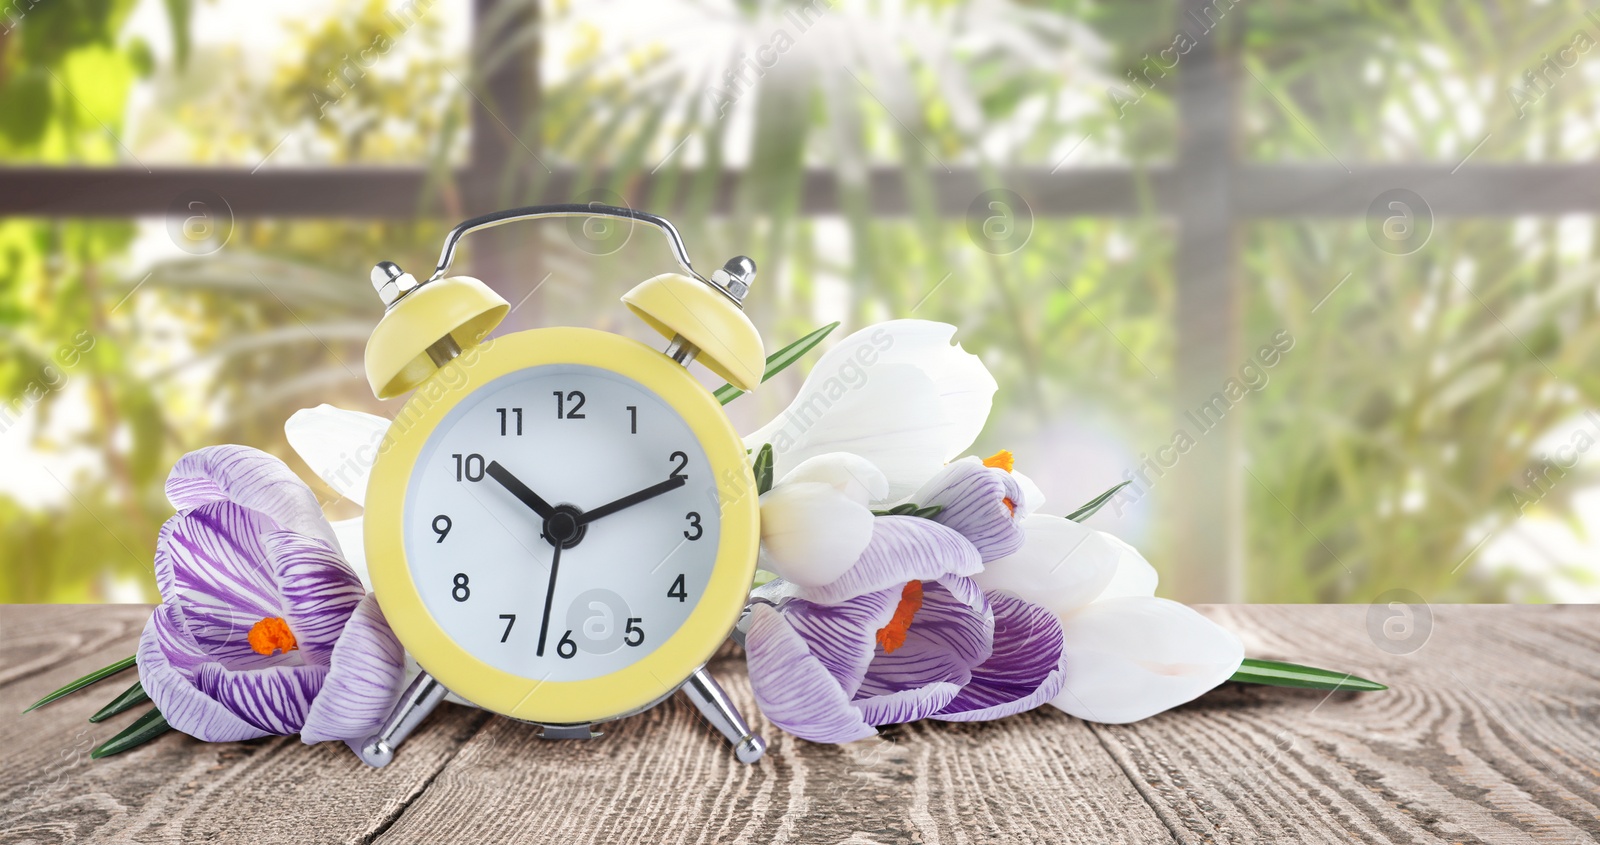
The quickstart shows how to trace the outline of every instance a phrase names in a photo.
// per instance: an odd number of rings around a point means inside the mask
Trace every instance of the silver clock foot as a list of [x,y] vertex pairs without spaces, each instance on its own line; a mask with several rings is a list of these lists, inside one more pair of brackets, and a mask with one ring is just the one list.
[[425,671],[418,674],[403,694],[377,734],[362,742],[358,755],[368,765],[376,768],[385,766],[392,761],[396,749],[437,706],[449,692],[446,688]]
[[574,725],[544,725],[540,737],[547,740],[574,739],[580,740],[601,738],[603,733],[595,730],[592,724],[578,724]]
[[734,746],[736,758],[742,763],[753,764],[764,755],[766,744],[763,738],[753,733],[741,715],[718,684],[705,669],[701,667],[682,685],[682,690],[707,720]]

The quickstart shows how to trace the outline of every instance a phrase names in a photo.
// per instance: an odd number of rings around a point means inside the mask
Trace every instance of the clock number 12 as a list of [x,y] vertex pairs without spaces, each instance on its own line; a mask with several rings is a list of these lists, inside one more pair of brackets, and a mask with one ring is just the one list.
[[585,419],[586,415],[580,411],[585,401],[585,395],[580,391],[573,391],[564,393],[558,390],[552,393],[557,399],[557,419]]

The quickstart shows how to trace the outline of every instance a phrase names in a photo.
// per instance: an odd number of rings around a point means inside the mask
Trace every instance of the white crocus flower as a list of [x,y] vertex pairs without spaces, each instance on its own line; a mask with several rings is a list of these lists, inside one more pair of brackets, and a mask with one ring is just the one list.
[[1045,497],[1041,488],[1027,476],[1019,471],[1012,469],[1011,474],[1021,489],[1023,496],[1023,501],[1020,509],[1026,514],[1038,513],[1045,502]]
[[1070,714],[1091,721],[1120,724],[1141,720],[1198,697],[1233,675],[1244,658],[1243,645],[1235,635],[1183,604],[1153,596],[1158,574],[1138,552],[1119,539],[1057,516],[1031,515],[1022,522],[1027,539],[1019,552],[990,562],[973,580],[986,589],[1007,592],[1053,611],[1062,622],[1066,671],[1065,686],[1051,704]]
[[985,426],[997,383],[977,357],[950,343],[956,327],[947,324],[915,320],[897,320],[870,326],[843,339],[819,359],[787,410],[744,440],[752,450],[769,443],[773,446],[775,475],[781,477],[810,458],[834,452],[847,452],[862,457],[880,470],[887,479],[886,501],[904,499],[948,462],[965,452]]
[[761,498],[761,567],[795,584],[814,588],[834,581],[856,563],[872,538],[874,517],[868,503],[885,497],[889,485],[883,473],[866,459],[847,453],[829,453],[807,459],[785,475]]

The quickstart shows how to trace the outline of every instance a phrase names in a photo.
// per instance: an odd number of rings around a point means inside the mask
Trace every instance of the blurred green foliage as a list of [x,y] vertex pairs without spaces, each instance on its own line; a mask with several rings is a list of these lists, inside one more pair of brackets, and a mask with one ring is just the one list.
[[[0,411],[6,437],[19,437],[19,419],[32,417],[38,449],[79,447],[92,453],[97,467],[91,484],[76,478],[55,478],[63,488],[73,488],[69,507],[44,509],[12,496],[0,496],[0,536],[4,536],[4,600],[81,600],[97,598],[104,573],[147,571],[153,488],[159,491],[167,424],[148,383],[137,377],[107,318],[118,282],[104,272],[105,265],[128,249],[135,231],[131,222],[52,222],[0,219],[0,393],[7,401]],[[20,25],[8,20],[0,46],[0,157],[31,162],[112,162],[122,157],[116,138],[131,85],[151,68],[148,47],[118,38],[133,2],[65,0],[33,6]],[[60,399],[70,390],[78,396],[77,410],[92,417],[64,426]],[[79,429],[64,438],[58,430]]]
[[[1142,452],[1170,441],[1175,284],[1172,228],[1157,207],[1122,219],[1034,219],[1027,248],[999,256],[983,249],[966,220],[935,215],[930,177],[949,168],[1120,162],[1141,169],[1171,157],[1179,129],[1168,80],[1123,114],[1107,92],[1183,25],[1172,2],[986,3],[936,2],[835,7],[826,46],[801,42],[755,83],[716,99],[739,52],[770,41],[793,6],[749,1],[690,14],[692,40],[565,3],[548,4],[538,31],[508,33],[511,44],[546,43],[539,111],[528,125],[505,127],[552,169],[576,169],[578,192],[611,191],[651,210],[668,207],[696,256],[756,255],[762,270],[750,314],[774,347],[837,318],[846,330],[905,315],[953,322],[1002,385],[980,453],[1011,447],[1063,512],[1119,481]],[[378,315],[365,272],[380,257],[413,269],[432,265],[441,234],[463,216],[445,174],[463,155],[470,74],[464,55],[449,55],[433,12],[407,31],[404,59],[330,90],[344,59],[394,28],[377,0],[343,2],[294,29],[294,46],[270,62],[186,38],[194,10],[169,2],[180,65],[121,33],[132,3],[48,0],[0,37],[0,160],[87,165],[130,161],[122,127],[142,116],[137,148],[159,143],[195,162],[259,160],[283,144],[332,166],[420,161],[440,176],[413,220],[238,220],[226,247],[212,256],[134,262],[135,222],[0,219],[0,390],[31,419],[0,438],[32,437],[37,455],[78,455],[42,504],[0,496],[0,601],[78,601],[151,592],[148,559],[168,507],[160,483],[178,454],[209,443],[246,442],[286,457],[280,424],[294,409],[323,401],[381,412],[361,378],[362,345]],[[1402,259],[1373,249],[1362,220],[1259,221],[1242,227],[1246,351],[1286,328],[1297,344],[1245,406],[1248,600],[1363,601],[1397,585],[1439,601],[1548,596],[1538,579],[1457,565],[1520,514],[1511,497],[1542,458],[1538,439],[1597,403],[1600,323],[1595,319],[1593,221],[1440,220],[1426,249]],[[1240,106],[1242,156],[1258,161],[1460,160],[1493,129],[1477,156],[1524,161],[1587,156],[1594,95],[1571,84],[1516,121],[1501,90],[1584,21],[1575,6],[1251,2],[1235,7],[1245,67]],[[627,282],[663,270],[666,254],[653,241],[597,256],[558,224],[517,240],[538,262],[490,282],[515,303],[548,271],[552,276],[512,325],[575,324],[635,332],[615,303]],[[802,365],[728,408],[743,431],[778,411],[803,376]],[[867,173],[888,166],[907,175],[912,213],[893,219],[872,213]],[[1157,567],[1164,567],[1163,486],[1125,523]],[[841,184],[840,213],[819,217],[801,213],[806,170],[832,170]],[[529,156],[505,182],[504,206],[528,202],[544,185]],[[731,215],[712,216],[719,168],[743,168]],[[1572,480],[1538,503],[1543,511],[1571,518]],[[62,383],[27,396],[53,365]],[[129,115],[134,89],[151,93],[141,115]],[[655,196],[637,196],[639,176],[653,173]],[[1351,279],[1312,313],[1330,285],[1348,272]],[[70,368],[59,356],[92,338]]]
[[[1261,223],[1247,234],[1252,277],[1262,280],[1246,322],[1248,339],[1260,339],[1287,328],[1297,343],[1273,372],[1269,391],[1247,407],[1249,462],[1260,482],[1246,478],[1251,523],[1248,585],[1253,596],[1276,601],[1330,601],[1353,595],[1369,598],[1391,587],[1466,600],[1543,599],[1554,586],[1515,572],[1476,575],[1463,566],[1479,542],[1516,522],[1525,512],[1516,496],[1528,497],[1555,449],[1538,441],[1551,433],[1563,444],[1579,429],[1600,434],[1579,412],[1600,405],[1600,331],[1591,256],[1560,256],[1555,247],[1600,236],[1592,220],[1569,221],[1562,236],[1555,221],[1531,225],[1505,221],[1461,220],[1439,227],[1425,249],[1401,261],[1368,247],[1364,221]],[[1548,513],[1571,514],[1574,497],[1593,481],[1593,472],[1579,462],[1570,478],[1562,471],[1537,504]],[[1597,572],[1575,559],[1566,580],[1592,585]],[[1352,275],[1329,296],[1328,289],[1344,271]]]
[[[362,349],[376,317],[364,279],[374,253],[426,264],[442,221],[237,221],[222,253],[134,267],[127,256],[139,231],[133,221],[2,219],[0,225],[0,356],[1,438],[33,438],[28,448],[40,455],[70,455],[71,472],[32,467],[45,507],[14,495],[0,495],[0,601],[89,601],[154,595],[150,561],[158,528],[172,512],[161,489],[167,470],[181,453],[215,442],[247,442],[289,458],[281,427],[288,404],[342,391],[346,406],[361,407],[361,396],[348,388],[360,381]],[[154,110],[182,116],[194,137],[228,148],[271,147],[285,127],[300,126],[306,93],[327,83],[323,53],[276,69],[272,76],[254,75],[238,55],[197,45],[187,65],[154,67],[146,44],[119,36],[133,3],[51,1],[35,6],[0,38],[0,80],[5,87],[2,158],[36,164],[98,165],[129,160],[134,154],[122,146],[131,87],[145,83],[157,92]],[[424,91],[400,80],[370,79],[337,104],[340,120],[359,125],[404,115],[412,131],[397,147],[318,125],[337,140],[336,161],[428,152],[423,143],[444,145],[462,115],[458,104],[412,114],[410,94]],[[331,45],[341,37],[376,31],[383,4],[365,3],[325,27],[300,33],[307,43]],[[236,106],[226,110],[195,109],[187,99],[197,86]],[[187,3],[168,2],[177,45],[186,44]],[[447,62],[437,57],[418,63],[417,76],[436,79]],[[83,337],[90,348],[68,367],[58,353]],[[25,117],[9,108],[14,101],[28,107]],[[433,37],[424,19],[417,37]]]

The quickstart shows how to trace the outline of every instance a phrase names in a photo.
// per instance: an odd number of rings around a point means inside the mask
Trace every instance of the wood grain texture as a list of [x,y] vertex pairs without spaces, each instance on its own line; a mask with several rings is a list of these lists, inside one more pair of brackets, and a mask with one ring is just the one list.
[[[1133,726],[1092,726],[1180,842],[1364,842],[1581,843],[1600,839],[1600,607],[1421,606],[1410,609],[1418,618],[1404,621],[1364,605],[1338,606],[1239,606],[1205,609],[1217,620],[1243,636],[1249,654],[1336,668],[1388,683],[1392,689],[1378,694],[1329,693],[1229,684],[1191,704]],[[1406,642],[1431,616],[1431,636]]]
[[453,830],[465,840],[579,843],[864,843],[1171,842],[1170,835],[1084,724],[1052,710],[987,724],[959,725],[931,722],[887,729],[881,737],[842,746],[815,745],[780,733],[757,716],[741,657],[730,649],[711,666],[734,701],[773,744],[760,766],[742,766],[688,703],[678,697],[650,712],[607,728],[608,737],[595,742],[546,742],[525,726],[500,719],[450,764],[432,787],[380,841],[384,843],[433,842],[441,830]]
[[[384,771],[367,770],[344,747],[303,745],[293,738],[210,745],[174,734],[118,757],[92,762],[87,751],[133,719],[135,712],[94,727],[85,718],[134,679],[130,673],[28,715],[0,718],[0,842],[427,842],[454,841],[738,843],[1320,842],[1600,842],[1600,607],[1441,607],[1416,609],[1433,623],[1425,642],[1406,629],[1391,630],[1365,606],[1227,606],[1202,609],[1244,637],[1250,654],[1341,669],[1391,684],[1387,693],[1351,694],[1227,685],[1188,705],[1132,726],[1091,726],[1048,708],[986,725],[925,723],[887,728],[879,738],[843,746],[819,746],[779,734],[755,715],[741,658],[731,647],[712,666],[730,694],[773,743],[766,760],[752,768],[735,763],[721,740],[681,698],[608,728],[602,740],[546,742],[530,727],[450,704],[440,708]],[[0,607],[0,712],[15,713],[55,686],[131,653],[148,608]]]
[[39,690],[34,701],[62,684],[135,653],[139,633],[150,611],[144,606],[64,605],[51,607],[47,613],[35,607],[0,606],[0,686],[31,677],[76,658],[80,658],[109,646],[120,648],[121,653],[102,664],[85,666],[82,671],[64,677],[59,683]]

